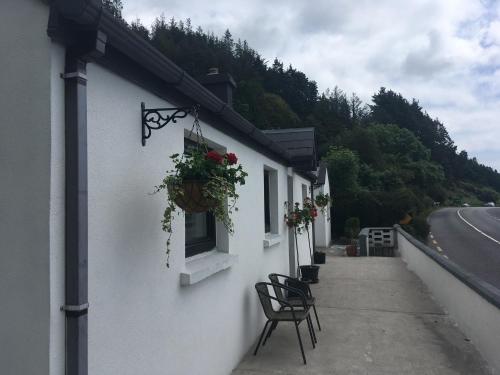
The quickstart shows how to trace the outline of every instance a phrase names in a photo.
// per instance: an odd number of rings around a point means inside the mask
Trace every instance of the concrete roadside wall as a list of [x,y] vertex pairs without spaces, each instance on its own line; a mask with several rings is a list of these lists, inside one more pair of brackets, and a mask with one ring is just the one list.
[[427,286],[438,302],[457,324],[460,330],[471,339],[474,344],[492,368],[495,374],[500,374],[500,291],[492,286],[481,281],[474,276],[466,272],[452,262],[443,258],[430,248],[416,240],[401,228],[396,227],[398,248],[399,252],[410,270],[416,273]]

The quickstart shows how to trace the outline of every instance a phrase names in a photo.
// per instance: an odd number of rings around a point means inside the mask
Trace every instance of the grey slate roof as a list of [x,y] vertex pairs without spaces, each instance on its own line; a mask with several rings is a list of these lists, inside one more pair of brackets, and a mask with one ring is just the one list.
[[299,169],[310,171],[316,170],[316,160],[317,162],[316,147],[315,130],[312,126],[307,128],[296,128],[282,129],[264,130],[263,133],[277,144],[288,152],[292,160],[293,166]]

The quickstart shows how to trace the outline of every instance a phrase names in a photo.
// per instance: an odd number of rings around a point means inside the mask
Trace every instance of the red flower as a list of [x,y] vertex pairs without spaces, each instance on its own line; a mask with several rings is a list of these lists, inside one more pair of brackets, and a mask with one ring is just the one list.
[[236,155],[233,153],[227,153],[226,156],[229,165],[233,165],[237,163],[238,159]]
[[214,151],[209,151],[206,155],[205,159],[209,160],[209,159],[213,161],[218,164],[222,164],[223,160],[223,157],[218,152]]

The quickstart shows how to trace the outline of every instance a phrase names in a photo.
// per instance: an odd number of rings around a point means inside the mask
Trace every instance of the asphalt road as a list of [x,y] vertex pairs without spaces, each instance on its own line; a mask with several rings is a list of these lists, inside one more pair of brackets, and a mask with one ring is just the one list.
[[431,226],[431,233],[428,240],[428,244],[437,251],[459,265],[472,274],[500,289],[500,208],[481,208],[472,207],[468,208],[445,208],[434,212],[428,219]]

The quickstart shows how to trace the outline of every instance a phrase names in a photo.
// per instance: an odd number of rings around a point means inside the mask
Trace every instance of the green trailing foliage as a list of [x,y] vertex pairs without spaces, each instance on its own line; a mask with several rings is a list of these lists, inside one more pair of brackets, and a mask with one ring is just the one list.
[[332,201],[332,199],[329,194],[320,193],[315,196],[314,201],[315,205],[319,208],[323,215],[326,215],[326,211],[328,207],[328,206]]

